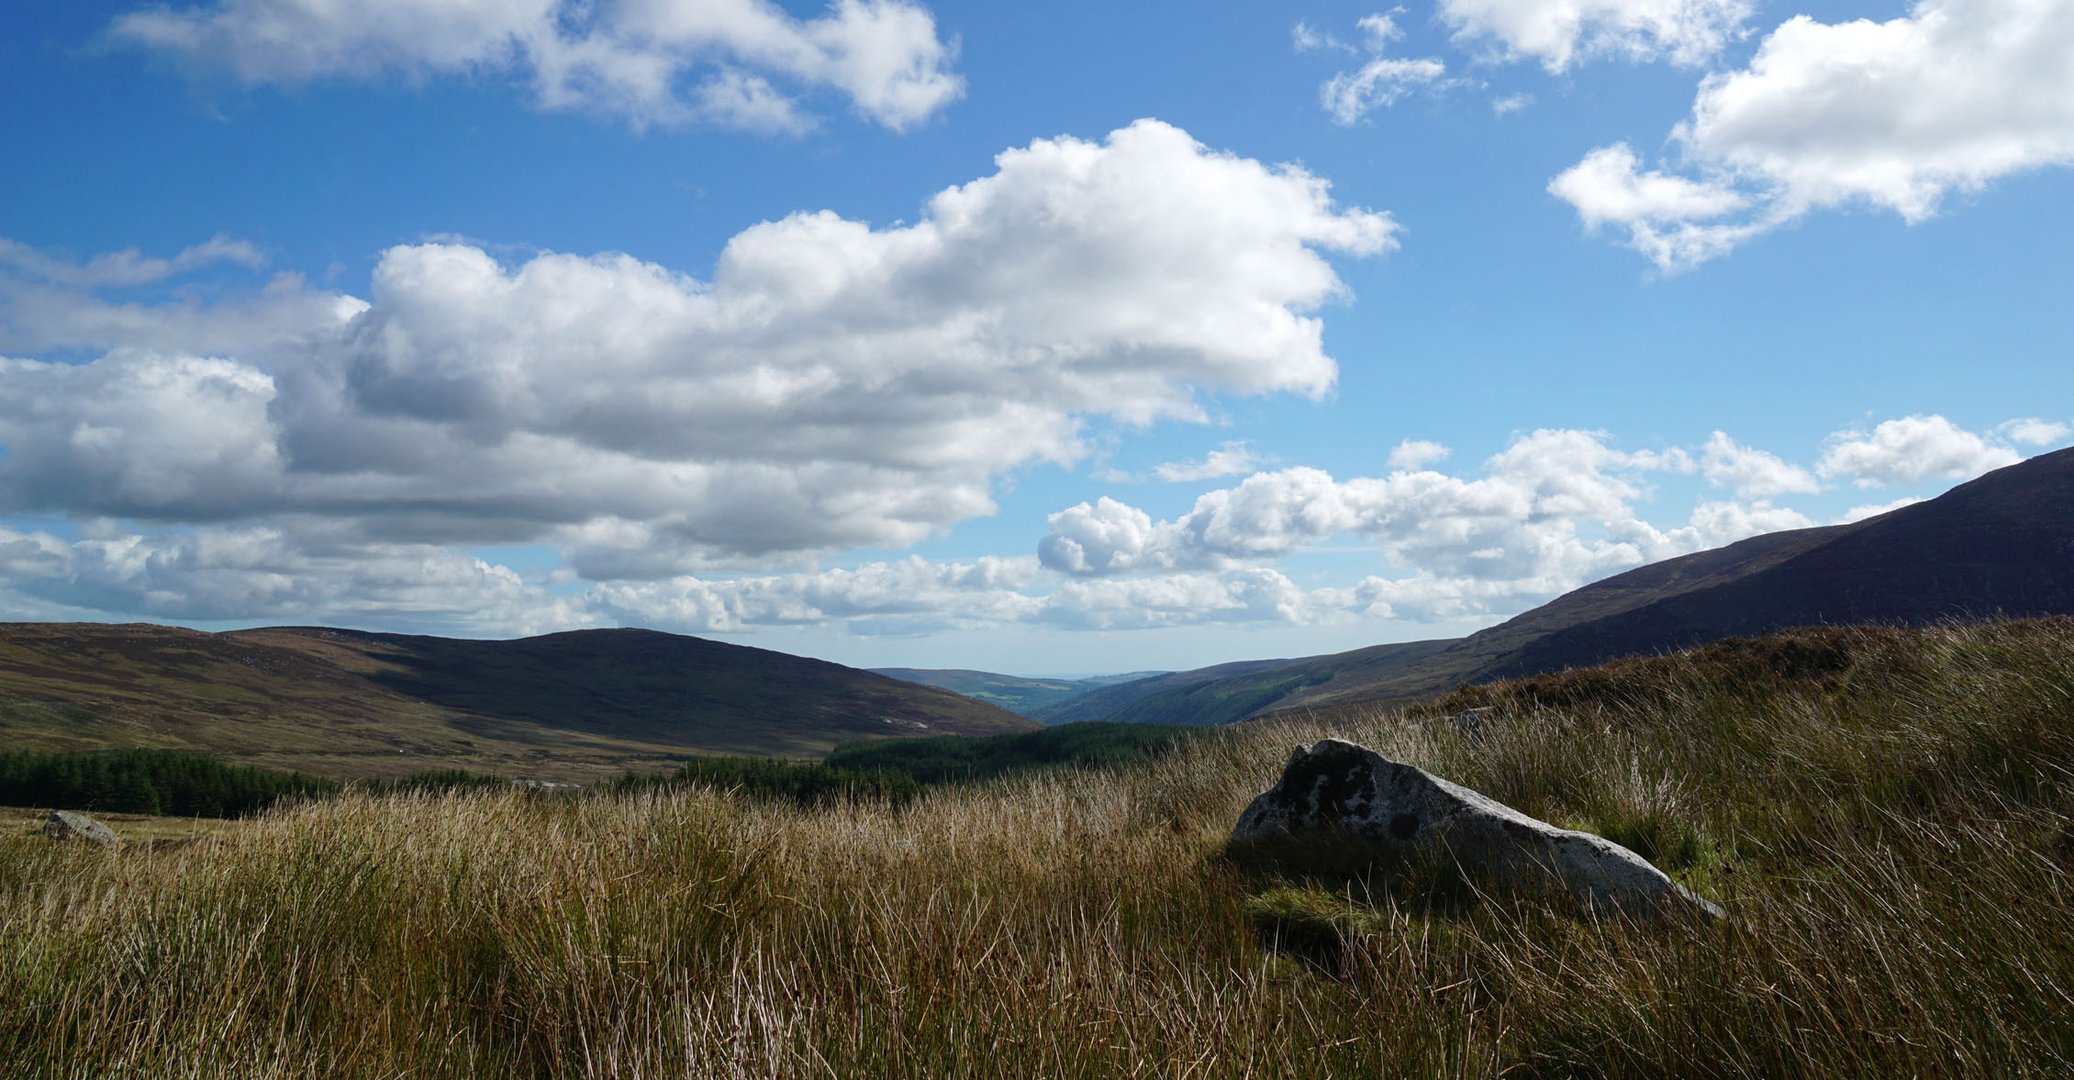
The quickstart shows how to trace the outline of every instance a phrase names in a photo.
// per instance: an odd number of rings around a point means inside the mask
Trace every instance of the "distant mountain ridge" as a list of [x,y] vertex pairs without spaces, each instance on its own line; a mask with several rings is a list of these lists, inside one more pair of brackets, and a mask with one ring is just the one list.
[[433,768],[458,767],[547,779],[580,779],[703,753],[812,757],[852,739],[891,735],[1004,733],[1035,728],[1035,723],[983,702],[843,666],[761,649],[645,630],[585,630],[501,642],[298,627],[212,633],[142,624],[0,624],[0,742],[13,748],[70,750],[133,746],[198,749],[232,760],[346,777],[391,775]]
[[1095,720],[1126,722],[1169,723],[1164,720],[1128,721],[1138,703],[1151,699],[1173,704],[1154,708],[1153,712],[1163,712],[1165,708],[1180,707],[1197,687],[1223,683],[1238,684],[1232,680],[1271,670],[1293,662],[1287,658],[1235,662],[1182,672],[1168,673],[1098,688],[1037,711],[1033,716],[1049,725]]
[[980,700],[1027,717],[1038,709],[1092,690],[1101,684],[1080,680],[1029,678],[968,669],[902,668],[872,668],[873,673],[908,682],[937,687]]
[[1072,718],[1218,724],[1268,712],[1411,700],[1471,683],[1598,664],[1618,657],[1669,652],[1731,636],[1749,636],[1794,626],[1869,623],[1920,625],[1945,619],[2074,614],[2074,448],[2043,454],[1960,485],[1941,496],[1854,523],[1773,533],[1643,567],[1585,586],[1500,624],[1458,640],[1386,645],[1326,656],[1260,663],[1250,670],[1204,669],[1164,677],[1165,686],[1150,686],[1097,717],[1085,708],[1106,703],[1092,694],[1077,700],[1083,710]]

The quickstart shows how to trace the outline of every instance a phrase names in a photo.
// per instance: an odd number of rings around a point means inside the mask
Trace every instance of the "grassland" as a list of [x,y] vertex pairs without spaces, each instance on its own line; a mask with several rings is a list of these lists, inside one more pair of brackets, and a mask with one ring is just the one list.
[[[1047,773],[931,792],[901,807],[857,802],[812,810],[705,789],[568,799],[503,792],[333,800],[266,815],[181,847],[103,851],[21,835],[0,839],[0,1077],[925,1076],[2067,1076],[2074,1064],[2074,621],[1928,629],[1809,632],[1469,691],[1422,709],[1320,715],[1250,724],[1122,770]],[[1245,801],[1273,779],[1292,744],[1328,734],[1354,738],[1544,817],[1614,834],[1730,908],[1730,922],[1660,927],[1581,921],[1511,897],[1445,908],[1357,880],[1280,877],[1227,860],[1222,841]],[[1488,708],[1473,728],[1445,719],[1463,705]]]

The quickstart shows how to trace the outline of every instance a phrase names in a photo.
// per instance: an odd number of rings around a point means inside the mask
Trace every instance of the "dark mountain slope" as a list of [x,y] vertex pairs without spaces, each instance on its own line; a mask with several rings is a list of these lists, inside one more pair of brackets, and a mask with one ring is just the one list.
[[1931,500],[1850,525],[1776,535],[1815,538],[1739,574],[1704,579],[1593,619],[1562,624],[1479,668],[1479,678],[1594,664],[1611,657],[1674,650],[1728,636],[1747,636],[1789,626],[1870,623],[1920,625],[1937,620],[2074,613],[2074,450],[2064,450],[1998,470]]
[[471,768],[545,778],[576,778],[702,753],[814,756],[856,738],[894,734],[988,734],[1030,729],[1034,723],[958,695],[816,660],[753,648],[643,630],[582,631],[509,641],[480,641],[309,628],[277,628],[216,634],[146,625],[0,624],[0,740],[16,748],[79,749],[132,746],[200,749],[229,759],[341,776],[392,775],[438,767]]
[[1184,671],[1136,702],[1100,718],[1214,723],[1233,718],[1212,707],[1191,714],[1179,684],[1197,699],[1251,704],[1251,713],[1413,699],[1470,683],[1596,664],[1618,657],[1664,653],[1731,636],[1749,636],[1786,627],[1869,623],[1919,625],[1952,618],[2074,614],[2074,450],[2061,450],[1996,471],[1927,501],[1856,523],[1769,534],[1633,570],[1586,586],[1460,641],[1387,646],[1272,665],[1206,680]]

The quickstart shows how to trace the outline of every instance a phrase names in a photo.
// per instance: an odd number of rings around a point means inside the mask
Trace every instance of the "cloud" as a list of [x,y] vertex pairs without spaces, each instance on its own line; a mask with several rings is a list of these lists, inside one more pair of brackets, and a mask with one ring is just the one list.
[[776,134],[802,134],[813,129],[816,121],[802,112],[797,102],[777,89],[766,78],[737,71],[723,71],[700,83],[693,91],[694,111],[701,118],[720,126]]
[[333,77],[372,79],[393,75],[411,79],[492,71],[529,73],[540,107],[596,111],[621,117],[638,126],[702,121],[766,132],[797,132],[809,123],[799,111],[798,92],[829,88],[847,97],[859,115],[897,130],[920,123],[963,94],[963,80],[952,70],[957,46],[940,38],[929,10],[908,0],[836,0],[817,18],[797,19],[769,0],[624,0],[608,4],[561,0],[219,0],[213,5],[182,10],[153,8],[121,16],[110,28],[115,39],[173,55],[201,68],[223,70],[247,84],[300,84]]
[[1495,98],[1490,102],[1494,116],[1503,117],[1525,110],[1533,105],[1535,100],[1532,94],[1522,92],[1509,94]]
[[1702,451],[1699,463],[1700,472],[1712,485],[1730,488],[1740,498],[1764,498],[1786,494],[1811,494],[1820,491],[1820,481],[1805,469],[1789,464],[1772,454],[1740,445],[1725,433],[1717,430],[1711,436]]
[[1534,59],[1551,73],[1562,73],[1584,59],[1606,57],[1640,61],[1665,60],[1688,67],[1704,63],[1738,37],[1752,7],[1744,0],[1439,0],[1438,13],[1461,43],[1490,42],[1505,59]]
[[1627,230],[1629,244],[1667,272],[1686,269],[1725,253],[1746,240],[1820,210],[1856,206],[1891,210],[1913,225],[1934,216],[1951,194],[1976,192],[2009,174],[2074,162],[2074,42],[2074,8],[2057,0],[1918,0],[1907,15],[1884,22],[1862,20],[1831,24],[1796,15],[1767,36],[1745,69],[1711,74],[1702,81],[1690,116],[1673,131],[1685,176],[1642,167],[1626,144],[1601,147],[1552,181],[1548,190],[1574,205],[1587,228],[1611,225]]
[[[1188,512],[1166,522],[1112,498],[1079,504],[1052,515],[1038,554],[1043,566],[1076,579],[1215,574],[1248,568],[1348,534],[1374,543],[1383,559],[1408,571],[1402,578],[1379,578],[1309,602],[1320,610],[1390,612],[1405,618],[1446,618],[1557,594],[1607,573],[1767,531],[1811,525],[1806,516],[1765,503],[1703,503],[1686,524],[1664,531],[1638,518],[1634,504],[1646,494],[1641,479],[1649,473],[1692,470],[1694,461],[1682,451],[1616,451],[1599,432],[1544,430],[1521,436],[1485,463],[1485,476],[1473,479],[1401,469],[1386,476],[1339,480],[1318,469],[1296,468],[1254,474],[1235,486],[1202,495]],[[1434,444],[1409,444],[1409,460],[1432,461]]]
[[1670,547],[1682,553],[1716,548],[1751,536],[1780,531],[1812,527],[1817,523],[1797,510],[1773,506],[1764,499],[1750,503],[1716,501],[1704,503],[1695,508],[1687,525],[1665,533]]
[[[1445,74],[1445,64],[1434,58],[1405,59],[1384,55],[1389,43],[1403,36],[1391,13],[1377,13],[1360,19],[1356,25],[1363,31],[1367,61],[1354,70],[1338,73],[1320,87],[1320,103],[1337,124],[1352,125],[1377,108],[1386,108],[1412,92],[1440,84]],[[1355,52],[1354,48],[1298,22],[1294,35],[1298,51],[1323,50]]]
[[101,522],[86,538],[65,540],[46,532],[23,533],[0,526],[0,594],[40,602],[52,616],[77,618],[83,612],[195,622],[226,620],[374,625],[463,634],[531,634],[595,625],[598,617],[579,604],[549,596],[508,568],[435,545],[363,542],[328,524],[304,523],[165,529],[131,533]]
[[1997,426],[1995,432],[2015,444],[2041,448],[2050,448],[2066,442],[2074,435],[2074,425],[2032,417],[2012,420]]
[[1256,567],[1213,573],[1188,573],[1129,578],[1067,581],[1050,595],[1035,618],[1042,623],[1080,630],[1141,629],[1223,623],[1256,623],[1309,624],[1327,616],[1334,595],[1323,591],[1307,593],[1278,570]]
[[1624,142],[1591,151],[1576,165],[1553,178],[1546,187],[1549,193],[1571,204],[1588,230],[1613,225],[1627,229],[1629,246],[1666,271],[1688,268],[1725,253],[1763,228],[1753,223],[1721,220],[1748,207],[1752,199],[1727,179],[1697,181],[1655,170],[1640,170],[1637,156]]
[[149,257],[134,248],[99,255],[84,263],[64,259],[12,240],[0,237],[0,265],[30,279],[73,288],[97,288],[154,283],[213,263],[226,262],[252,267],[263,265],[264,255],[251,243],[220,234],[204,242],[187,248],[170,257]]
[[1039,559],[1045,567],[1075,575],[1103,575],[1153,567],[1172,568],[1175,560],[1175,526],[1157,527],[1147,512],[1104,495],[1092,503],[1081,503],[1048,516],[1048,533],[1039,543]]
[[1332,52],[1353,53],[1355,48],[1328,32],[1318,30],[1305,21],[1300,20],[1292,26],[1292,45],[1298,53],[1328,51]]
[[659,581],[606,583],[592,590],[591,599],[601,613],[620,622],[669,627],[693,633],[737,631],[761,626],[834,625],[858,634],[921,634],[1012,623],[1036,617],[1046,601],[1027,594],[1038,573],[1034,558],[985,557],[969,562],[934,563],[912,555],[902,560],[808,573],[707,580],[688,575]]
[[1344,589],[1302,589],[1278,569],[1260,567],[1053,582],[1028,558],[939,563],[911,557],[893,562],[873,563],[854,569],[714,580],[684,577],[664,581],[602,584],[590,593],[601,618],[699,633],[736,632],[765,627],[830,626],[859,635],[917,635],[1030,624],[1070,630],[1134,630],[1197,625],[1262,624],[1305,625],[1352,616]]
[[1452,452],[1448,447],[1434,441],[1406,439],[1392,450],[1386,461],[1394,469],[1415,471],[1448,458]]
[[[1601,432],[1552,429],[1520,434],[1469,477],[1431,471],[1441,446],[1407,441],[1386,476],[1343,478],[1302,466],[1254,473],[1167,520],[1106,496],[1053,513],[1036,554],[934,562],[917,556],[842,567],[735,575],[722,565],[687,574],[662,525],[634,516],[597,515],[552,528],[501,502],[488,511],[458,506],[445,478],[416,476],[427,499],[341,512],[361,484],[379,493],[395,481],[358,466],[324,485],[298,473],[293,461],[237,458],[235,448],[265,441],[252,430],[281,422],[279,381],[233,361],[128,352],[84,366],[8,360],[0,379],[79,380],[0,395],[0,427],[46,422],[55,435],[29,440],[24,476],[47,477],[46,487],[3,491],[18,508],[40,498],[72,521],[74,536],[0,524],[0,594],[14,611],[58,618],[105,612],[170,619],[369,623],[451,633],[506,634],[630,622],[702,634],[816,626],[859,635],[923,635],[1011,626],[1114,630],[1211,624],[1310,625],[1354,619],[1458,620],[1513,613],[1616,571],[1815,521],[1768,496],[1811,492],[1812,474],[1718,432],[1697,449],[1620,450]],[[1911,417],[1832,437],[1817,471],[1833,479],[1965,478],[2015,452],[1936,417]],[[1387,569],[1348,584],[1301,587],[1277,561],[1342,537],[1363,540]],[[567,561],[541,584],[455,547],[454,531],[484,542],[500,531],[555,540]],[[1692,473],[1735,496],[1700,502],[1680,523],[1655,525],[1643,513],[1655,477]],[[551,451],[531,460],[578,503],[622,481],[611,472],[559,474]],[[1842,520],[1855,521],[1917,500],[1851,508]],[[719,511],[751,515],[776,486]],[[276,507],[255,520],[235,513],[250,502]],[[332,500],[277,489],[286,478]],[[180,423],[154,418],[151,402],[161,400]],[[476,479],[494,495],[502,478],[484,473]],[[408,439],[390,448],[409,459]]]
[[1910,496],[1896,499],[1885,503],[1860,505],[1851,507],[1838,519],[1837,524],[1850,524],[1925,501],[1919,497]]
[[[1698,450],[1621,451],[1603,433],[1557,429],[1523,434],[1483,463],[1483,476],[1468,478],[1415,470],[1437,459],[1438,444],[1405,443],[1388,476],[1339,479],[1317,469],[1295,468],[1254,474],[1233,487],[1204,494],[1188,512],[1167,521],[1110,498],[1054,513],[1038,554],[1042,566],[1080,582],[1150,579],[1192,582],[1248,570],[1346,535],[1367,541],[1398,574],[1368,577],[1350,586],[1297,591],[1280,609],[1311,620],[1358,617],[1432,621],[1511,613],[1620,570],[1774,531],[1812,527],[1816,522],[1797,509],[1773,505],[1769,496],[1819,491],[1814,474],[1718,433]],[[1644,519],[1637,505],[1650,497],[1651,475],[1690,473],[1733,491],[1735,499],[1701,502],[1681,524],[1658,526]]]
[[[1203,394],[1324,394],[1337,377],[1314,310],[1346,292],[1324,254],[1376,255],[1395,245],[1388,215],[1336,207],[1325,182],[1304,172],[1209,151],[1170,125],[1144,120],[1097,143],[1061,137],[1002,153],[996,173],[935,195],[916,224],[880,229],[820,211],[744,229],[726,245],[709,282],[625,255],[542,254],[510,266],[469,243],[424,243],[383,252],[366,301],[283,287],[296,328],[255,297],[218,304],[113,305],[88,291],[49,308],[0,282],[0,338],[106,348],[93,362],[7,361],[0,374],[0,510],[222,523],[301,515],[344,523],[370,542],[560,545],[579,572],[596,577],[667,577],[704,567],[870,546],[900,548],[994,509],[992,485],[1012,470],[1081,458],[1089,425],[1204,419]],[[198,339],[216,347],[206,356],[176,346]],[[58,327],[40,321],[51,310],[73,311]]]
[[259,289],[225,293],[219,284],[184,282],[178,289],[150,289],[209,267],[260,268],[266,259],[251,243],[221,234],[169,256],[148,255],[133,247],[79,261],[0,236],[0,350],[25,354],[52,350],[81,351],[118,347],[174,353],[242,353],[329,334],[367,308],[360,299],[310,289],[297,273],[277,273]]
[[1255,468],[1261,460],[1246,441],[1225,441],[1219,448],[1211,451],[1201,461],[1161,463],[1154,467],[1154,473],[1159,479],[1170,482],[1189,482],[1221,478],[1243,474]]
[[267,374],[234,361],[119,350],[86,365],[0,359],[0,479],[0,503],[9,509],[183,520],[220,520],[275,497],[283,468],[277,430],[267,412],[276,390]]
[[1825,478],[1847,479],[1860,488],[1919,481],[1928,478],[1966,480],[2022,460],[2019,452],[1959,427],[1940,415],[1918,415],[1882,422],[1869,432],[1853,430],[1833,434],[1817,465],[1817,472]]

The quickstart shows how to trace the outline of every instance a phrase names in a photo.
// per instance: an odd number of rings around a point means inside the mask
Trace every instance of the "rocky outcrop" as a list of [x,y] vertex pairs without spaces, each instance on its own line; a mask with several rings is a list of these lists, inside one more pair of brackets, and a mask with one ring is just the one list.
[[1477,793],[1349,742],[1329,739],[1296,750],[1278,784],[1257,797],[1242,815],[1231,837],[1234,849],[1271,854],[1280,846],[1330,844],[1377,856],[1436,856],[1449,860],[1481,890],[1569,892],[1585,911],[1651,917],[1697,914],[1720,918],[1722,909],[1683,888],[1636,853],[1596,835],[1555,827]]
[[60,840],[79,839],[103,846],[111,846],[120,842],[117,834],[105,824],[85,814],[72,811],[59,810],[51,813],[44,823],[42,830],[47,837]]

